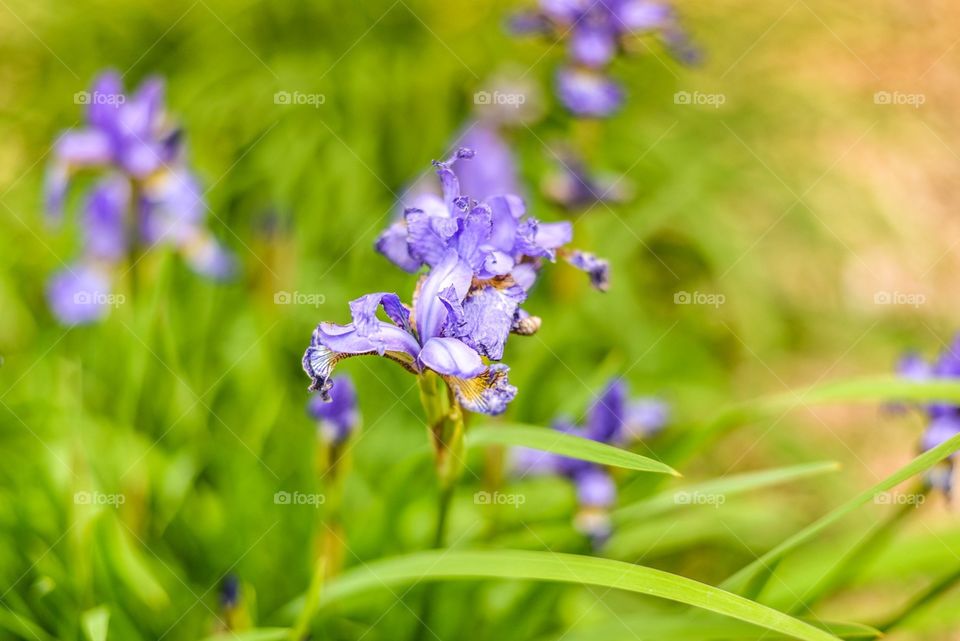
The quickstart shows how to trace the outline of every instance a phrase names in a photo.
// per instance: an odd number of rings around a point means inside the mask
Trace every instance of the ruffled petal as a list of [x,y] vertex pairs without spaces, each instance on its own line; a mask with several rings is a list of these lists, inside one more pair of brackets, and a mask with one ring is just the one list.
[[380,322],[377,317],[378,308],[382,307],[387,316],[394,324],[408,333],[410,332],[410,312],[403,304],[397,294],[380,292],[363,296],[349,303],[353,324],[360,336],[369,336],[379,331]]
[[458,378],[470,379],[478,376],[487,371],[482,359],[478,353],[457,338],[436,337],[427,340],[419,354],[418,361],[422,367],[428,368],[442,375],[446,375]]
[[440,263],[431,270],[421,282],[414,301],[414,313],[419,339],[424,342],[433,337],[441,335],[447,315],[447,308],[440,298],[440,293],[452,286],[460,300],[465,297],[471,282],[473,274],[469,266],[461,260],[455,251],[451,250]]
[[113,261],[121,259],[126,253],[128,244],[127,217],[131,210],[131,188],[128,180],[122,176],[111,176],[98,182],[91,192],[86,204],[84,214],[84,237],[86,251],[96,257]]
[[460,220],[457,236],[457,252],[462,260],[466,262],[475,273],[483,267],[490,252],[490,239],[492,228],[492,215],[490,207],[484,204],[477,204]]
[[419,346],[414,337],[393,325],[381,321],[379,331],[369,336],[360,336],[352,324],[342,325],[322,323],[314,330],[310,345],[305,352],[302,361],[303,369],[312,380],[309,390],[320,392],[322,397],[326,399],[331,385],[330,378],[335,367],[341,360],[352,356],[377,354],[394,360],[413,373],[419,373],[416,357],[419,352]]
[[446,382],[455,393],[462,406],[469,411],[491,415],[498,415],[505,411],[507,406],[515,397],[517,393],[517,388],[509,384],[507,376],[509,368],[501,364],[495,364],[490,366],[481,374],[473,378],[459,378],[452,376],[443,376]]
[[481,286],[472,288],[463,304],[463,320],[458,329],[458,337],[483,355],[493,360],[500,360],[503,356],[505,344],[513,327],[517,309],[526,298],[526,291],[508,279],[504,281],[492,281]]
[[417,260],[432,267],[438,264],[447,253],[459,228],[458,220],[447,215],[439,216],[424,210],[411,208],[404,211],[407,231],[407,240],[410,255]]
[[591,284],[599,291],[607,291],[609,288],[609,265],[608,261],[598,258],[594,254],[577,250],[573,250],[564,254],[564,259],[573,266],[586,272],[590,279]]

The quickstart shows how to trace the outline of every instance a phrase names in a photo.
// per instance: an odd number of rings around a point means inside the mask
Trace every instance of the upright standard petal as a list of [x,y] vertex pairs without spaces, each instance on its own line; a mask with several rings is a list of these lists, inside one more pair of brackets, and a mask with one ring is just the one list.
[[394,360],[413,373],[419,373],[419,367],[415,360],[421,348],[414,337],[394,325],[380,321],[378,331],[362,337],[352,324],[340,325],[322,323],[314,330],[310,345],[305,352],[302,361],[303,369],[311,379],[309,390],[319,392],[324,399],[328,398],[332,383],[330,378],[335,367],[342,360],[352,356],[377,354]]
[[442,335],[448,309],[440,297],[441,292],[452,286],[460,300],[465,297],[470,285],[473,274],[469,266],[459,258],[456,251],[450,250],[442,261],[437,265],[422,279],[414,300],[414,314],[418,335],[421,342],[425,343],[428,339]]

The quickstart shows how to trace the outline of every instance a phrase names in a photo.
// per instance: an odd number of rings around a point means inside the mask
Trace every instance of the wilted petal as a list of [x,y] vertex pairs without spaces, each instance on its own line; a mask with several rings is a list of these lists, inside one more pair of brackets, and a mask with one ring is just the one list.
[[302,361],[303,369],[312,380],[309,390],[320,392],[326,400],[331,385],[330,378],[335,367],[340,361],[351,356],[375,354],[391,358],[413,373],[419,373],[416,357],[420,350],[420,346],[412,335],[389,323],[378,321],[380,330],[367,336],[360,336],[353,324],[341,325],[322,323],[314,330],[310,345],[305,352]]
[[469,266],[461,260],[455,251],[451,250],[442,261],[431,270],[421,282],[414,301],[414,315],[420,340],[424,342],[433,337],[440,336],[447,316],[447,309],[440,297],[441,292],[452,286],[459,298],[464,298],[471,283],[473,273]]
[[600,118],[610,116],[621,107],[624,99],[624,93],[621,87],[615,82],[601,73],[583,69],[563,68],[557,74],[558,94],[563,103],[573,114],[583,117],[595,117]]
[[501,364],[490,365],[482,374],[473,378],[464,379],[446,375],[444,379],[455,393],[462,406],[469,411],[491,415],[496,415],[502,413],[517,394],[517,388],[509,384],[507,376],[509,368]]
[[110,294],[110,284],[106,275],[95,267],[84,265],[75,265],[58,273],[51,279],[47,291],[48,302],[54,315],[61,324],[68,325],[86,324],[101,320],[109,312]]
[[565,254],[564,257],[570,264],[587,273],[593,286],[600,291],[607,291],[609,288],[609,265],[608,261],[601,259],[591,253],[575,250]]
[[108,260],[119,260],[126,254],[128,242],[127,218],[131,211],[131,191],[129,181],[123,176],[111,176],[99,182],[92,190],[86,204],[83,224],[86,250],[91,255]]
[[478,376],[486,370],[480,355],[473,349],[458,339],[446,337],[434,337],[426,341],[418,356],[418,360],[422,367],[428,368],[440,374],[460,378],[470,379]]

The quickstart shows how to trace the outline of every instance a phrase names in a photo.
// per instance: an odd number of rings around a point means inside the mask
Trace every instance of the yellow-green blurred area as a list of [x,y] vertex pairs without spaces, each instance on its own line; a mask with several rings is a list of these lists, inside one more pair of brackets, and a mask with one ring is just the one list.
[[[369,292],[394,291],[409,301],[415,281],[372,250],[375,238],[398,211],[398,197],[442,155],[474,112],[473,95],[502,75],[523,78],[544,117],[506,132],[520,162],[530,212],[542,220],[575,220],[575,243],[612,261],[612,289],[603,295],[565,263],[548,266],[525,308],[544,319],[538,335],[511,338],[504,359],[519,393],[506,417],[545,427],[560,413],[579,419],[610,376],[623,375],[635,394],[661,395],[671,403],[674,420],[650,448],[663,452],[731,403],[796,390],[797,409],[745,425],[704,446],[680,466],[684,483],[815,461],[839,461],[841,470],[733,498],[721,505],[690,505],[619,526],[607,555],[716,584],[802,527],[913,458],[924,422],[871,405],[802,409],[806,386],[850,377],[888,374],[909,347],[933,355],[957,329],[958,217],[960,6],[945,0],[921,2],[800,0],[677,2],[677,11],[705,60],[685,68],[653,38],[610,70],[628,89],[627,107],[609,121],[572,122],[551,93],[565,45],[507,33],[505,21],[522,2],[165,0],[0,0],[0,638],[96,640],[97,607],[109,611],[109,639],[200,639],[217,631],[223,617],[218,588],[227,574],[239,577],[249,617],[258,625],[288,625],[283,607],[306,591],[322,509],[274,504],[276,491],[324,491],[315,471],[316,427],[304,412],[307,382],[299,362],[316,322],[348,322],[348,301]],[[66,226],[54,229],[42,216],[42,182],[56,135],[84,120],[75,96],[104,68],[117,69],[131,88],[153,73],[166,78],[168,108],[185,130],[189,157],[207,192],[210,228],[241,260],[240,276],[226,286],[205,282],[164,249],[151,251],[117,283],[126,300],[102,324],[66,329],[56,324],[45,303],[46,280],[80,254],[76,217],[84,183],[71,190]],[[344,491],[344,564],[351,566],[429,546],[436,489],[414,377],[386,360],[357,358],[340,366],[356,380],[364,422]],[[592,638],[594,625],[609,639],[644,639],[643,617],[676,611],[654,600],[613,591],[523,582],[446,583],[432,592],[438,638],[517,639]],[[911,513],[883,546],[804,616],[878,624],[960,563],[960,525],[937,493]],[[451,546],[591,552],[571,523],[574,491],[561,480],[507,481],[529,497],[492,529],[471,499],[489,473],[480,454],[472,458],[451,517]],[[787,610],[895,506],[872,502],[785,561],[759,601]],[[319,611],[316,638],[383,640],[410,636],[419,588],[383,591],[355,605]],[[550,203],[540,188],[568,144],[582,146],[593,171],[619,179],[631,198],[569,215]],[[949,590],[887,635],[896,640],[948,640],[956,636],[960,595]],[[671,487],[641,474],[617,473],[624,505]],[[75,497],[86,491],[126,497],[121,505],[85,505]],[[323,95],[322,104],[276,104],[276,92]],[[276,304],[278,292],[296,293],[308,304]]]

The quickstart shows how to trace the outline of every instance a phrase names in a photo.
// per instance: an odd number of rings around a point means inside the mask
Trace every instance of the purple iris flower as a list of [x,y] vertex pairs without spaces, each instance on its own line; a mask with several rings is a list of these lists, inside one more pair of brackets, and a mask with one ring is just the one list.
[[[958,334],[950,345],[932,363],[925,360],[918,354],[907,354],[900,362],[897,369],[900,376],[909,380],[922,381],[960,379],[960,334]],[[920,406],[929,419],[927,427],[920,440],[920,448],[924,451],[934,448],[960,433],[960,406],[947,403],[932,402]],[[927,483],[949,495],[952,488],[952,476],[956,455],[949,456],[939,468],[931,471],[927,476]]]
[[566,40],[569,65],[558,72],[558,95],[565,106],[576,116],[601,118],[611,115],[623,104],[623,91],[617,83],[606,76],[605,70],[620,53],[628,50],[632,39],[650,33],[658,33],[676,57],[685,62],[695,62],[698,55],[680,28],[673,9],[667,3],[651,0],[540,0],[538,10],[517,15],[512,22],[513,30],[518,33],[539,33]]
[[346,441],[349,437],[358,427],[360,423],[360,416],[357,404],[357,394],[351,379],[344,377],[337,377],[330,390],[329,403],[320,396],[313,396],[309,399],[307,409],[309,416],[318,421],[320,434],[324,440],[332,445],[338,445]]
[[[169,121],[163,105],[163,83],[157,78],[148,79],[131,95],[125,94],[120,75],[108,71],[94,80],[92,91],[78,94],[87,106],[87,126],[64,132],[56,142],[44,186],[47,211],[56,220],[62,218],[65,199],[73,176],[81,171],[96,170],[101,174],[84,201],[81,223],[84,239],[82,264],[97,264],[104,277],[110,272],[105,268],[125,260],[135,243],[151,246],[164,243],[177,247],[193,270],[210,278],[225,279],[235,272],[235,259],[204,227],[206,207],[198,180],[185,165],[182,134]],[[58,276],[59,284],[50,291],[63,289],[63,278]]]
[[512,194],[490,196],[482,202],[461,194],[460,175],[452,170],[456,161],[474,158],[475,151],[461,146],[450,160],[435,163],[443,195],[423,193],[415,197],[404,211],[403,219],[395,222],[380,236],[376,248],[395,264],[409,272],[414,272],[424,266],[435,269],[452,251],[470,271],[471,277],[457,310],[458,322],[447,329],[448,335],[459,339],[476,351],[493,360],[502,358],[504,345],[510,333],[531,334],[540,322],[520,309],[544,262],[555,260],[558,256],[586,271],[599,289],[606,289],[609,271],[607,261],[564,247],[572,239],[572,225],[568,222],[542,223],[526,215],[526,208],[522,199]]
[[[415,375],[431,371],[441,376],[455,394],[461,405],[470,411],[494,415],[502,413],[518,391],[507,380],[508,367],[501,364],[486,364],[477,348],[479,341],[465,334],[464,327],[476,325],[485,330],[483,314],[467,314],[468,296],[474,271],[455,249],[450,248],[421,280],[415,293],[412,310],[405,306],[396,294],[380,293],[366,295],[350,303],[352,322],[345,325],[322,323],[316,328],[302,361],[304,370],[312,379],[309,389],[320,393],[321,398],[330,401],[331,375],[337,363],[350,356],[377,354],[393,360]],[[376,314],[381,307],[390,322],[380,320]]]
[[[667,403],[655,398],[630,399],[625,381],[619,378],[611,381],[589,410],[585,425],[579,426],[565,419],[557,420],[552,427],[559,432],[576,435],[603,443],[621,445],[655,435],[666,425],[669,415]],[[518,447],[514,453],[515,467],[524,474],[551,474],[565,477],[573,483],[581,511],[576,520],[576,526],[600,544],[609,534],[609,519],[606,514],[616,501],[616,487],[608,471],[597,464],[540,451]]]

